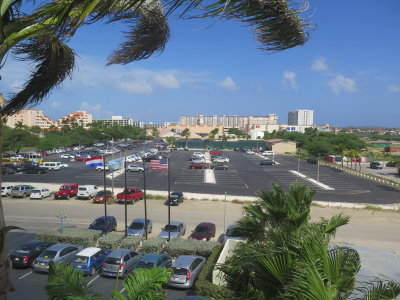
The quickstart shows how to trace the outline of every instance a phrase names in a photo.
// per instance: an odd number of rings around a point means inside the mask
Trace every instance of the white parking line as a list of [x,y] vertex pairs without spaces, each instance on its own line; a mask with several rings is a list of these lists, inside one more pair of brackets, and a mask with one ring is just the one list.
[[205,170],[204,177],[204,182],[207,183],[216,184],[215,173],[214,175],[214,170],[210,169],[205,169],[204,172]]
[[99,278],[100,275],[97,275],[96,277],[89,282],[88,281],[88,285],[89,285],[98,278]]
[[33,273],[31,270],[30,272],[29,272],[26,274],[18,278],[19,279],[21,279]]
[[124,288],[120,290],[120,293],[123,293],[125,290],[125,288]]

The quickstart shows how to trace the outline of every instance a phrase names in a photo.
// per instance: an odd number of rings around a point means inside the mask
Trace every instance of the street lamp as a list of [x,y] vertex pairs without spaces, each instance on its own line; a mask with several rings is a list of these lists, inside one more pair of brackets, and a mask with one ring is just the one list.
[[317,168],[317,182],[319,182],[319,174],[320,160],[320,153],[318,153],[318,159],[317,163],[318,161]]
[[298,156],[298,162],[297,171],[299,174],[300,162],[300,151],[298,148],[297,152]]

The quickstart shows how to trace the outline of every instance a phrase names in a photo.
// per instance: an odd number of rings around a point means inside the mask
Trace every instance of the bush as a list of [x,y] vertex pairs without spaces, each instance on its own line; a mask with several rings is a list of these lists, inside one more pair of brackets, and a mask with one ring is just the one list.
[[164,239],[160,237],[154,237],[153,238],[149,238],[149,239],[144,241],[140,250],[143,253],[158,253],[162,252],[163,249],[166,242],[165,239]]
[[205,257],[209,257],[212,251],[218,244],[217,242],[213,242],[209,241],[210,242],[196,240],[194,239],[190,239],[174,238],[165,246],[164,251],[170,255],[170,256],[175,257],[182,255],[199,255]]
[[112,232],[114,233],[108,233],[108,234],[103,236],[98,239],[98,245],[100,248],[111,249],[111,250],[115,249],[119,247],[120,243],[124,237],[124,236],[125,235],[116,233]]
[[143,238],[140,236],[128,236],[120,242],[120,247],[123,248],[127,248],[132,250],[136,250],[140,248]]
[[53,243],[65,243],[77,245],[80,245],[84,247],[96,246],[97,240],[101,235],[102,233],[101,231],[89,229],[69,228],[64,228],[63,235],[59,230],[55,230],[42,233],[38,235],[38,240]]
[[236,296],[235,292],[231,290],[224,286],[220,286],[212,284],[212,273],[218,259],[220,253],[222,249],[222,245],[216,245],[213,249],[206,263],[201,271],[195,284],[196,295],[201,295],[205,297],[211,297],[217,299],[241,299]]

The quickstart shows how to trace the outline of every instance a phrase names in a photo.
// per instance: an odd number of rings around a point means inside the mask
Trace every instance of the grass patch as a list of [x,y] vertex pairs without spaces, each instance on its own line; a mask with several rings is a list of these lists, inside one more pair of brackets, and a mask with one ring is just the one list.
[[243,204],[247,202],[241,200],[235,199],[231,201],[231,203],[238,204]]
[[146,199],[149,200],[166,200],[167,198],[167,196],[157,195],[151,194],[147,194],[146,192]]
[[372,205],[368,205],[363,209],[374,211],[382,211],[383,209],[377,206]]

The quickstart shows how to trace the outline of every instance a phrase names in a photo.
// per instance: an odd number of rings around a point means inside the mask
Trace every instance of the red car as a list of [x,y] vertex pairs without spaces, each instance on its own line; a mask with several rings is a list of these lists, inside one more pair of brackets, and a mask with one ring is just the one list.
[[204,169],[208,168],[208,165],[205,163],[193,163],[189,165],[189,168],[192,169]]
[[129,203],[134,204],[132,203],[140,200],[143,199],[143,193],[140,189],[133,187],[128,187],[122,192],[117,194],[117,202],[121,204],[124,203],[126,198],[126,202]]
[[214,151],[210,151],[210,155],[218,155],[222,154],[222,152],[218,150],[212,150]]
[[199,240],[209,241],[212,237],[215,237],[216,227],[217,226],[213,223],[207,222],[203,222],[199,224],[198,224],[195,229],[189,237],[190,238],[194,239]]
[[73,159],[76,161],[86,161],[86,158],[83,156],[78,156]]
[[41,156],[45,156],[49,155],[49,153],[45,151],[43,151],[42,153],[41,151]]
[[60,187],[59,191],[55,192],[54,195],[54,199],[69,199],[69,198],[77,195],[79,185],[76,183],[68,183],[70,184],[65,184]]

